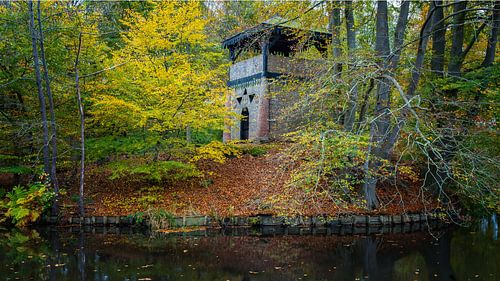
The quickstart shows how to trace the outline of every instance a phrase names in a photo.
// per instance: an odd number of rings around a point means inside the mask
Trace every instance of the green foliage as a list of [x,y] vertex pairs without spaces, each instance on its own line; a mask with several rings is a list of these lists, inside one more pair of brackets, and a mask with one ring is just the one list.
[[460,197],[460,201],[467,209],[470,214],[481,217],[487,214],[496,213],[500,213],[500,187],[497,182],[500,177],[500,170],[498,169],[500,161],[500,139],[496,133],[487,132],[483,132],[471,136],[463,142],[463,146],[457,154],[452,164],[454,180],[452,187],[455,193]]
[[138,203],[139,203],[145,207],[152,205],[158,202],[159,200],[158,196],[154,195],[151,195],[147,194],[149,195],[144,195],[138,198]]
[[355,189],[361,182],[362,167],[366,156],[367,138],[363,136],[354,136],[348,133],[330,130],[325,133],[321,133],[313,131],[301,131],[289,135],[293,138],[294,143],[286,152],[298,168],[293,170],[289,183],[292,187],[301,188],[307,193],[312,191],[316,191],[333,200],[335,204],[344,204],[354,202],[358,200],[357,190]]
[[207,178],[209,179],[205,179],[201,181],[201,185],[206,188],[207,188],[213,184],[214,183],[213,179]]
[[55,194],[54,192],[50,191],[44,183],[37,182],[26,187],[22,186],[15,186],[12,191],[8,192],[5,197],[0,203],[0,208],[3,213],[3,220],[7,219],[18,226],[24,226],[36,222],[44,212],[50,208]]
[[[220,138],[217,130],[204,130],[192,132],[192,143],[187,143],[185,139],[179,137],[183,132],[168,134],[161,136],[154,132],[147,132],[141,131],[129,132],[126,136],[120,135],[108,135],[99,137],[87,138],[86,145],[88,151],[87,156],[87,160],[94,161],[98,161],[106,159],[111,160],[113,157],[118,158],[124,155],[140,155],[144,156],[157,154],[163,159],[171,159],[190,160],[197,152],[207,154],[209,150],[227,150],[223,144],[217,142]],[[205,158],[200,156],[198,158]]]
[[155,161],[148,163],[140,159],[129,159],[113,162],[108,164],[107,167],[111,172],[110,179],[127,179],[140,180],[145,179],[154,182],[172,182],[179,181],[201,176],[200,171],[192,164],[188,164],[176,161]]
[[208,144],[197,149],[197,154],[193,157],[193,161],[197,161],[202,159],[206,159],[221,163],[225,162],[227,157],[238,157],[242,154],[234,145],[228,144],[223,143],[219,141],[213,141]]
[[42,279],[47,279],[48,277],[45,272],[46,258],[51,255],[50,247],[40,236],[40,235],[36,230],[25,228],[11,228],[8,232],[4,231],[0,231],[0,247],[2,250],[2,257],[8,260],[12,266],[17,266],[29,263],[33,265],[33,276],[37,276]]
[[[6,5],[0,5],[0,32],[2,39],[0,43],[0,83],[1,87],[0,102],[0,172],[23,174],[35,174],[37,170],[27,168],[39,166],[41,161],[39,152],[43,144],[40,119],[39,102],[34,92],[36,88],[31,41],[28,25],[27,2],[13,2]],[[70,151],[77,140],[79,130],[74,97],[74,76],[73,71],[76,53],[77,39],[80,32],[84,33],[80,58],[80,74],[84,75],[105,68],[103,59],[106,55],[106,48],[98,40],[96,24],[100,15],[87,10],[85,16],[81,5],[64,5],[51,1],[40,1],[41,7],[45,52],[53,97],[56,105],[55,112],[57,122],[58,134],[57,142],[59,151]],[[86,96],[95,88],[94,77],[87,77],[82,85],[82,94]],[[71,159],[72,153],[63,153],[58,159],[58,165]]]
[[139,224],[143,224],[147,219],[150,227],[154,230],[165,229],[170,227],[175,226],[175,216],[169,212],[165,210],[161,209],[148,208],[145,212],[137,212],[129,216],[133,219],[134,223]]
[[[500,85],[500,64],[497,63],[489,67],[480,68],[464,73],[461,79],[451,77],[435,79],[425,84],[422,93],[434,102],[430,105],[439,110],[430,113],[428,119],[434,122],[428,122],[423,131],[432,141],[436,143],[443,138],[443,131],[448,135],[452,132],[454,146],[449,150],[438,147],[443,154],[452,153],[449,163],[451,180],[445,187],[445,191],[457,196],[461,204],[469,214],[480,217],[489,214],[500,211],[500,190],[498,186],[500,155],[500,141],[497,121],[500,116],[500,97],[498,89]],[[427,155],[423,155],[425,165]]]
[[137,202],[141,204],[144,208],[148,208],[149,206],[159,202],[160,201],[160,197],[158,193],[164,190],[162,187],[154,186],[148,186],[150,187],[145,187],[140,189],[139,192],[140,197],[138,197]]
[[162,209],[149,209],[145,212],[149,220],[151,228],[154,230],[165,229],[170,227],[175,226],[175,219],[174,215],[167,211]]
[[199,144],[204,145],[209,143],[213,141],[220,140],[222,137],[222,130],[214,129],[207,129],[203,130],[196,130],[191,133],[191,138],[193,143],[195,144]]
[[128,217],[132,218],[133,222],[137,224],[141,224],[145,221],[146,217],[146,214],[143,212],[137,212],[133,214],[128,216]]
[[4,167],[0,167],[0,173],[6,173],[23,174],[30,174],[34,171],[33,170],[27,167],[23,166],[8,166]]
[[159,136],[155,134],[146,134],[138,132],[132,132],[126,136],[116,135],[107,135],[99,137],[88,138],[86,141],[86,145],[88,153],[86,155],[88,160],[92,161],[101,160],[111,156],[130,155],[141,155],[152,152],[154,148],[161,140]]
[[251,155],[255,157],[258,157],[264,155],[268,152],[269,146],[265,145],[252,144],[250,143],[248,144],[239,144],[238,147],[240,150],[242,154],[246,154]]
[[29,174],[33,172],[33,169],[30,168],[23,165],[22,166],[23,159],[20,157],[12,155],[0,154],[0,173],[4,173],[25,174]]

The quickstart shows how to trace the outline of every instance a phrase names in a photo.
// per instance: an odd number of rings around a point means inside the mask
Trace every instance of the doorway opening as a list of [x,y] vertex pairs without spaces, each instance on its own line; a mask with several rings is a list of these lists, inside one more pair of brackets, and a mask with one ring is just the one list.
[[240,127],[240,140],[248,140],[249,136],[249,112],[247,107],[243,108],[241,113],[242,115],[242,117]]

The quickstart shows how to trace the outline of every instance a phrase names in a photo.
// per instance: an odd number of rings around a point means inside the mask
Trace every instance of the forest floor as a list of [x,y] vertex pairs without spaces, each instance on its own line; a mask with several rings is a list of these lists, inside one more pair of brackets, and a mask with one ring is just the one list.
[[[164,210],[174,215],[205,215],[217,217],[244,216],[261,214],[284,215],[333,215],[350,213],[361,214],[396,214],[420,212],[437,208],[439,203],[421,191],[420,183],[398,188],[382,183],[376,192],[381,204],[379,209],[369,212],[355,204],[338,205],[320,192],[306,192],[288,185],[291,174],[279,149],[273,149],[261,156],[244,155],[238,158],[230,158],[224,163],[205,161],[197,164],[205,175],[203,179],[194,179],[173,184],[153,184],[132,179],[109,180],[110,172],[104,170],[97,164],[89,167],[86,177],[85,191],[86,195],[86,216],[106,216],[128,215],[149,210]],[[68,171],[64,177],[66,181],[64,185],[69,187],[63,199],[62,208],[64,216],[71,216],[77,213],[75,196],[78,192],[78,179]]]

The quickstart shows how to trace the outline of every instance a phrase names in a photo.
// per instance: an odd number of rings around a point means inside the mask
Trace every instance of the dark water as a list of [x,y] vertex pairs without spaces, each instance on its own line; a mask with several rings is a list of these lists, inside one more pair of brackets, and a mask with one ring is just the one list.
[[0,280],[222,280],[389,280],[500,280],[500,243],[492,239],[490,233],[475,232],[469,229],[457,228],[430,232],[362,236],[343,236],[333,235],[229,236],[222,234],[206,237],[192,237],[169,235],[151,235],[142,233],[120,234],[96,234],[82,232],[74,233],[60,229],[31,230],[22,232],[18,230],[0,231]]

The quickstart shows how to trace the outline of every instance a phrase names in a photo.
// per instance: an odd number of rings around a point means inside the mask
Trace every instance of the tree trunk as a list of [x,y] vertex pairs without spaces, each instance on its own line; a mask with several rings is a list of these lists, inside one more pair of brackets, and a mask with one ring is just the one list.
[[333,6],[330,15],[330,26],[332,33],[333,59],[334,57],[334,74],[336,77],[338,79],[342,70],[342,65],[339,61],[342,55],[342,52],[340,36],[340,28],[341,24],[340,9],[338,6],[338,3],[332,3]]
[[[354,19],[351,1],[345,1],[345,12],[346,26],[347,42],[349,59],[352,61],[356,47],[356,33],[354,29]],[[352,131],[355,119],[356,112],[357,108],[358,96],[358,87],[356,82],[351,84],[349,95],[349,102],[348,107],[345,114],[344,121],[344,130],[348,132]],[[349,68],[354,68],[354,66],[350,66]]]
[[188,126],[186,126],[186,141],[189,145],[192,141],[191,127],[188,124]]
[[34,19],[33,2],[28,0],[29,23],[32,45],[32,52],[33,56],[36,79],[37,88],[38,92],[38,97],[40,105],[40,109],[42,122],[43,149],[44,172],[49,176],[51,172],[50,164],[49,145],[47,119],[45,97],[43,93],[41,73],[40,74],[39,58],[38,53],[36,32],[35,28]]
[[52,148],[51,167],[51,174],[50,174],[52,183],[56,196],[54,202],[52,206],[52,215],[54,216],[58,214],[58,197],[59,189],[56,170],[57,158],[57,139],[55,115],[53,98],[50,85],[50,79],[48,74],[48,70],[45,56],[44,45],[43,29],[42,28],[40,0],[37,3],[38,25],[39,32],[40,54],[43,68],[46,91],[49,105],[49,110],[51,126],[51,132],[52,134],[50,138]]
[[[417,53],[414,65],[410,79],[409,85],[406,96],[406,99],[409,100],[413,97],[416,89],[418,85],[421,74],[430,33],[432,29],[432,24],[431,22],[434,9],[431,9],[428,13],[426,20],[423,25],[420,32],[420,37],[418,45]],[[405,104],[401,110],[401,114],[398,121],[396,125],[385,140],[383,146],[383,150],[389,152],[393,149],[398,138],[401,129],[405,123],[411,108],[409,104]]]
[[485,57],[482,66],[485,67],[491,66],[494,63],[495,59],[496,47],[498,40],[498,34],[500,27],[500,0],[496,0],[495,3],[493,12],[492,17],[492,26],[491,33],[489,38]]
[[439,76],[443,76],[444,68],[444,64],[445,42],[446,28],[444,22],[444,14],[441,0],[433,1],[433,3],[435,9],[433,15],[432,22],[433,20],[432,37],[432,47],[431,70],[433,74]]
[[400,11],[396,28],[395,33],[394,40],[393,53],[391,59],[391,69],[396,69],[399,63],[401,52],[403,45],[408,20],[410,1],[406,0],[401,3]]
[[464,39],[464,26],[466,13],[461,11],[465,11],[467,7],[467,1],[462,1],[456,0],[453,6],[453,13],[455,14],[452,29],[452,45],[450,51],[450,61],[448,67],[448,74],[451,76],[461,76],[461,66],[463,61],[462,56],[462,50]]
[[[458,108],[453,102],[440,109],[442,113],[437,117],[437,125],[438,129],[441,133],[440,137],[435,141],[436,145],[435,149],[429,151],[429,168],[426,172],[424,185],[431,190],[437,195],[441,195],[447,183],[452,177],[451,163],[457,152],[459,143],[453,129],[457,127],[466,128],[469,121],[474,119],[480,98],[476,95],[475,100],[472,104],[467,116],[467,120],[460,125],[453,119],[448,116],[454,116],[454,113]],[[450,53],[449,74],[454,78],[460,77],[462,64],[467,54],[476,41],[480,32],[484,29],[485,24],[481,25],[477,30],[464,50],[462,50],[464,39],[464,25],[467,12],[466,6],[466,2],[456,2],[454,6],[454,26],[452,40],[452,48]],[[457,98],[459,92],[455,89],[445,91],[446,96],[454,102]],[[493,12],[492,18],[495,23],[493,18],[498,10]],[[494,32],[494,26],[491,31]],[[488,49],[485,59],[488,55]]]
[[[385,79],[381,79],[377,84],[377,99],[375,111],[376,120],[371,123],[370,134],[370,145],[369,154],[375,157],[367,157],[365,165],[365,177],[363,187],[363,191],[366,202],[366,207],[369,209],[377,208],[379,204],[376,194],[377,177],[375,174],[381,164],[377,157],[386,158],[381,153],[380,146],[389,128],[390,118],[390,89],[389,84]],[[387,1],[378,1],[376,19],[376,42],[375,49],[378,60],[379,67],[384,69],[387,65],[387,60],[390,54],[388,20]]]
[[[371,132],[372,130],[371,140],[375,145],[372,150],[375,156],[386,159],[387,157],[381,154],[380,145],[386,135],[389,128],[390,122],[390,83],[383,78],[379,80],[377,87],[377,98],[375,112],[376,119],[372,124]],[[383,68],[387,67],[388,63],[387,59],[390,54],[388,19],[387,1],[378,1],[376,20],[376,43],[375,48],[376,54],[379,60],[379,67]]]
[[432,16],[434,9],[432,8],[429,12],[420,33],[420,37],[415,61],[414,66],[412,69],[412,73],[409,86],[407,94],[411,98],[414,94],[419,82],[424,61],[425,54],[430,33],[432,29]]
[[[435,195],[439,195],[443,190],[443,186],[450,177],[451,173],[449,167],[449,162],[445,158],[451,161],[449,157],[454,149],[453,148],[454,139],[451,130],[448,128],[453,128],[453,121],[450,120],[445,113],[455,111],[449,105],[439,109],[442,113],[437,116],[437,127],[441,133],[439,139],[435,140],[436,146],[427,149],[428,157],[428,168],[425,172],[424,186],[432,191]],[[461,69],[463,60],[465,56],[463,51],[464,37],[464,29],[467,5],[467,1],[456,1],[453,5],[453,9],[454,19],[452,29],[452,42],[450,53],[450,60],[448,66],[448,74],[453,78],[461,77]],[[457,91],[453,89],[452,90],[444,91],[445,95],[454,100],[457,98]],[[438,101],[438,92],[431,97],[431,102],[436,105],[440,104]],[[437,34],[433,32],[433,50],[435,54],[438,48],[435,43]],[[436,25],[437,16],[442,9],[437,7],[433,18]],[[435,64],[434,54],[430,65],[434,71],[436,67]],[[437,28],[434,26],[433,31]]]
[[372,90],[373,90],[375,84],[374,83],[374,79],[370,79],[369,85],[367,89],[363,98],[363,102],[362,102],[359,114],[359,116],[357,124],[357,130],[359,130],[361,126],[361,124],[365,122],[366,118],[366,109],[368,104],[368,100]]
[[85,212],[84,209],[84,186],[85,164],[85,134],[84,113],[81,95],[80,91],[79,78],[79,67],[78,69],[79,62],[79,58],[81,50],[82,37],[82,33],[80,31],[79,37],[77,53],[75,61],[75,68],[74,66],[75,74],[75,85],[77,101],[80,120],[81,156],[80,178],[79,195],[79,208],[80,216],[83,217]]
[[[377,87],[377,101],[375,111],[376,120],[371,123],[370,134],[370,146],[364,169],[365,177],[364,179],[363,190],[368,210],[369,209],[377,208],[379,204],[376,194],[376,187],[378,180],[376,173],[381,165],[380,159],[388,159],[392,150],[393,146],[387,146],[390,124],[390,86],[391,82],[386,78],[380,78]],[[402,3],[395,35],[395,46],[399,47],[391,59],[390,54],[387,1],[378,1],[376,19],[376,41],[375,50],[379,60],[379,66],[382,70],[397,66],[399,61],[393,58],[399,58],[400,50],[402,45],[408,19],[409,3],[404,2]],[[388,74],[382,73],[383,76]]]

